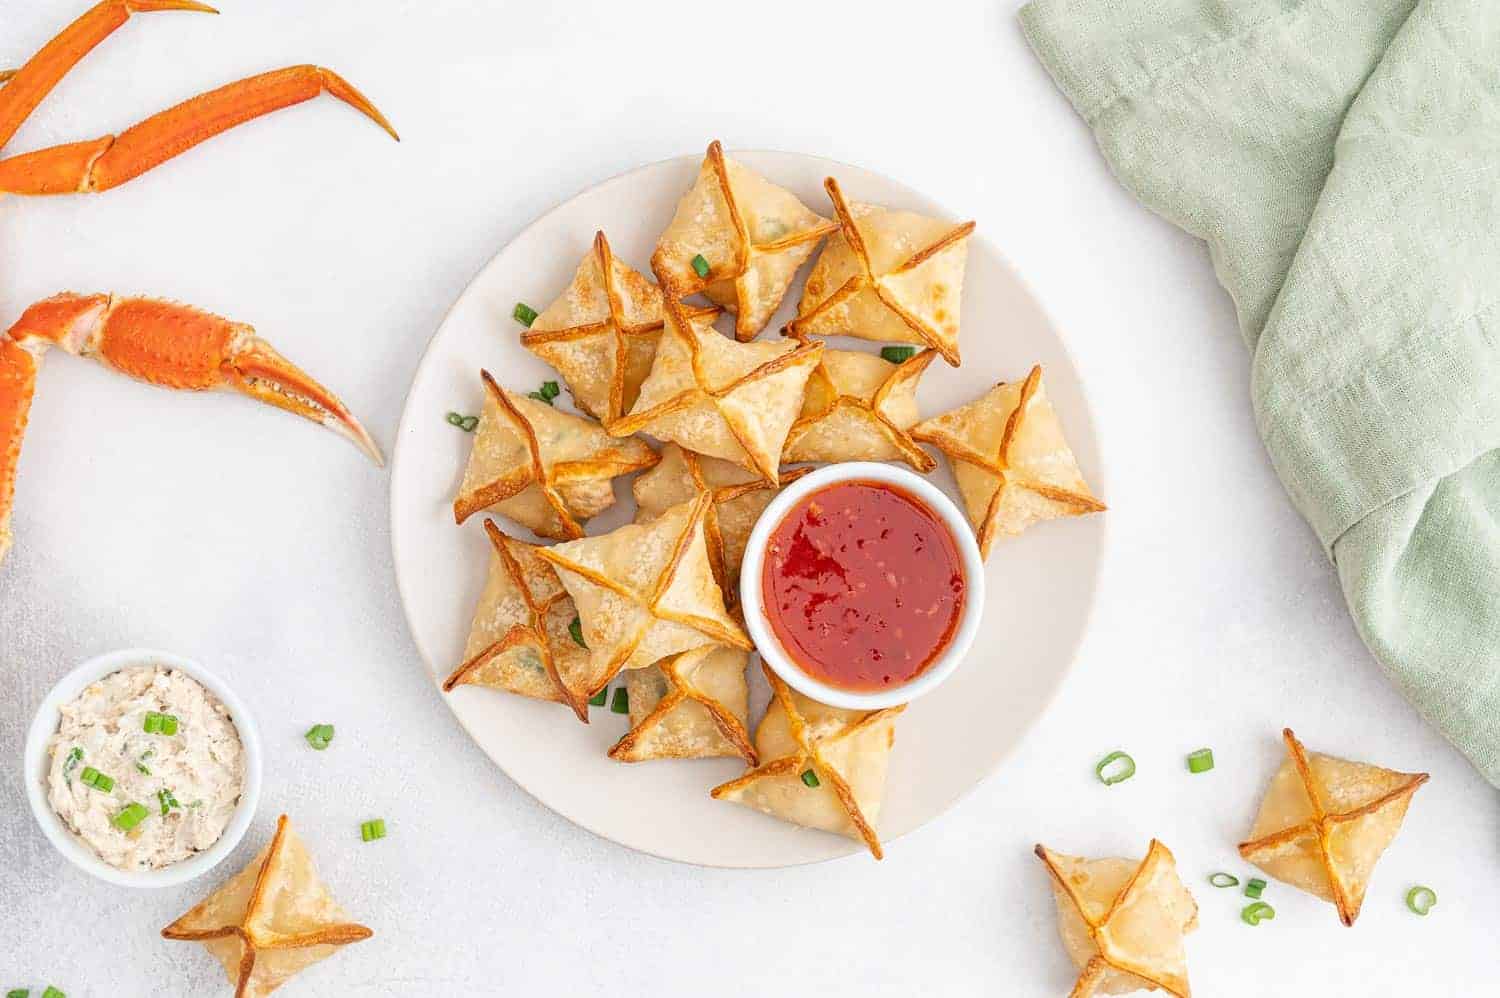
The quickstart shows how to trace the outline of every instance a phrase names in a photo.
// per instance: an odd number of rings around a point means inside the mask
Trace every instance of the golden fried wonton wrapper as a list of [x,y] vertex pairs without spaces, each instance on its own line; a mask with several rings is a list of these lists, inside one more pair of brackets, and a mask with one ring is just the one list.
[[1248,840],[1238,846],[1241,856],[1273,877],[1334,904],[1344,925],[1352,926],[1358,915],[1375,864],[1399,831],[1414,792],[1430,778],[1427,773],[1409,774],[1319,754],[1308,754],[1289,728],[1282,731],[1289,755],[1272,779]]
[[801,409],[806,382],[822,351],[822,344],[798,344],[788,341],[740,343],[716,333],[706,318],[689,316],[678,302],[665,302],[666,324],[651,371],[630,414],[609,426],[610,433],[620,437],[643,431],[696,452],[728,460],[776,484],[780,457],[786,436]]
[[653,466],[659,457],[641,440],[617,440],[591,420],[554,409],[552,405],[500,389],[487,371],[481,371],[486,398],[459,493],[454,502],[455,520],[460,523],[475,512],[490,507],[544,537],[567,540],[583,536],[582,523],[615,503],[612,478]]
[[259,998],[268,995],[302,970],[332,955],[342,945],[367,939],[374,933],[367,927],[351,922],[320,880],[307,851],[282,814],[271,842],[244,868],[203,901],[161,931],[163,938],[199,942],[222,963],[235,989],[235,998]]
[[961,295],[969,237],[976,225],[973,221],[957,224],[866,203],[847,203],[836,181],[830,177],[824,183],[840,221],[840,231],[831,237],[809,275],[798,308],[798,316],[787,328],[794,335],[846,335],[878,341],[908,342],[914,340],[939,351],[952,366],[959,365],[958,339]]
[[884,796],[889,754],[894,743],[894,721],[906,706],[870,711],[847,710],[818,703],[791,689],[763,665],[774,696],[756,731],[756,750],[763,763],[739,778],[712,789],[713,798],[740,803],[795,824],[837,833],[864,842],[876,859],[884,857],[875,826]]
[[1086,998],[1094,994],[1125,994],[1141,990],[1162,989],[1179,998],[1190,996],[1183,936],[1197,928],[1197,904],[1177,875],[1174,857],[1165,846],[1153,838],[1145,858],[1140,861],[1112,858],[1093,860],[1056,853],[1039,844],[1035,851],[1052,876],[1061,936],[1071,959],[1082,972],[1070,998]]
[[588,698],[598,690],[589,688],[592,678],[589,652],[572,638],[569,627],[579,615],[551,565],[537,554],[537,547],[506,535],[488,518],[483,523],[492,546],[487,583],[477,605],[462,662],[442,685],[446,693],[461,685],[477,685],[507,691],[537,699],[568,704],[583,722],[588,722]]
[[757,758],[747,731],[749,688],[745,673],[750,653],[737,647],[707,645],[671,657],[644,669],[632,670],[625,675],[632,729],[609,751],[610,757],[625,763],[657,759],[738,756],[753,766]]
[[636,523],[652,521],[671,507],[690,500],[703,493],[712,493],[713,503],[705,523],[710,561],[728,607],[738,605],[740,568],[749,536],[757,520],[781,488],[812,469],[795,469],[781,473],[781,486],[774,485],[732,463],[686,451],[673,442],[663,447],[660,464],[636,478],[631,488],[637,503]]
[[670,510],[648,525],[625,525],[607,534],[539,549],[538,553],[553,565],[575,603],[590,656],[591,689],[598,690],[623,668],[645,668],[668,656],[716,643],[751,650],[752,644],[737,622],[729,616],[710,563],[704,527],[712,499],[706,494]]
[[920,376],[938,353],[925,349],[898,365],[870,353],[825,349],[820,364],[808,381],[801,415],[789,432],[781,460],[786,463],[903,460],[924,473],[934,469],[936,463],[906,432],[920,420],[915,395]]
[[935,445],[949,457],[969,518],[977,534],[982,556],[987,557],[997,537],[1016,536],[1037,521],[1104,511],[1105,505],[1093,496],[1083,478],[1043,386],[1041,366],[1035,366],[1023,383],[1001,383],[973,402],[912,427],[911,437]]
[[603,231],[596,233],[592,249],[582,260],[570,286],[535,319],[529,329],[521,335],[521,344],[554,367],[565,380],[577,406],[607,425],[629,410],[651,366],[662,327],[661,292],[649,279],[614,258]]
[[[754,338],[777,310],[794,276],[825,235],[838,225],[817,215],[787,191],[723,155],[719,141],[712,141],[694,184],[682,197],[672,221],[661,237],[650,264],[664,287],[677,299],[700,291],[736,315],[736,338],[744,342]],[[691,263],[700,254],[710,267],[707,277],[700,276]]]

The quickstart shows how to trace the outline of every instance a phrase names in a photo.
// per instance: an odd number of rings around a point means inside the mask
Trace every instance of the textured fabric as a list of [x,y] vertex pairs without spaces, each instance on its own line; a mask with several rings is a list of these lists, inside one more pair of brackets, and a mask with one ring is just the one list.
[[1037,0],[1021,12],[1025,33],[1045,65],[1091,128],[1117,177],[1144,204],[1208,243],[1217,275],[1235,301],[1242,333],[1252,352],[1252,385],[1258,425],[1278,474],[1334,561],[1356,624],[1372,652],[1415,705],[1496,785],[1500,785],[1500,189],[1500,4],[1492,0]]

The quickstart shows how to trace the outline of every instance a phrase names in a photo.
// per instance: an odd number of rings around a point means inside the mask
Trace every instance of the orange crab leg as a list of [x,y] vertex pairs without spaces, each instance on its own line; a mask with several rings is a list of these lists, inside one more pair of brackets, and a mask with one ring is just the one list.
[[0,82],[11,81],[0,93],[0,149],[4,146],[35,108],[80,59],[127,21],[131,13],[178,10],[217,13],[214,8],[191,0],[102,0],[79,17],[49,42],[19,70],[0,72]]
[[144,298],[63,293],[32,305],[0,340],[0,560],[11,542],[9,526],[17,463],[41,355],[53,345],[75,355],[94,358],[108,367],[150,383],[173,388],[199,390],[227,387],[321,424],[349,440],[380,465],[384,461],[374,440],[337,397],[279,354],[250,327],[186,305]]
[[[100,192],[119,186],[200,143],[235,126],[274,111],[306,101],[325,92],[362,112],[399,141],[399,137],[388,121],[362,93],[331,70],[308,64],[268,72],[223,86],[154,115],[118,135],[62,145],[0,160],[0,192],[30,195]],[[0,92],[1,97],[17,84],[13,82]]]

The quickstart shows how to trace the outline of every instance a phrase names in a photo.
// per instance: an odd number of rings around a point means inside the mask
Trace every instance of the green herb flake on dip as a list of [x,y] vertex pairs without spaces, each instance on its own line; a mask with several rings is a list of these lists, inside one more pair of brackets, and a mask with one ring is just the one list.
[[[183,672],[152,664],[118,670],[89,685],[76,698],[61,707],[59,727],[49,743],[50,762],[47,777],[48,802],[66,825],[106,863],[121,870],[153,870],[172,865],[212,846],[222,836],[238,803],[244,785],[244,754],[239,734],[225,706],[202,685]],[[170,797],[204,802],[194,809],[166,808],[166,814],[152,814],[124,829],[115,819],[130,802],[162,800],[162,790]],[[78,758],[75,749],[98,771],[114,776],[108,793],[72,778],[68,760]],[[169,715],[178,720],[174,735],[146,731],[146,715]],[[136,763],[147,756],[151,761],[149,768]]]

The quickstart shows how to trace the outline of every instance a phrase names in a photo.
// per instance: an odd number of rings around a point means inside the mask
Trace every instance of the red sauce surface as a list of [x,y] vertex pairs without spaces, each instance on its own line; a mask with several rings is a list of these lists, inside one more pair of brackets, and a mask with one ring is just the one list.
[[898,487],[874,481],[848,481],[812,493],[792,508],[771,534],[761,573],[764,612],[787,654],[810,675],[834,687],[862,693],[902,685],[925,670],[951,642],[963,609],[966,594],[961,559],[949,529],[924,503]]

